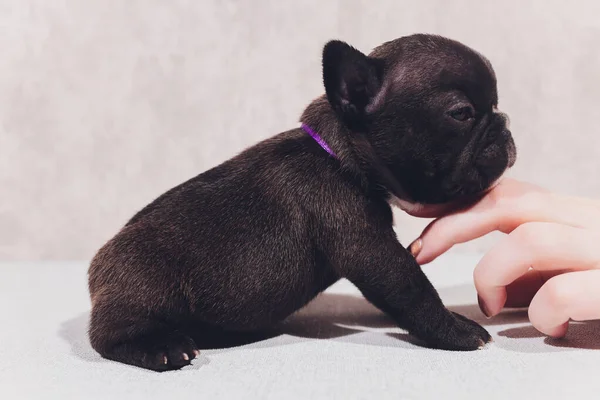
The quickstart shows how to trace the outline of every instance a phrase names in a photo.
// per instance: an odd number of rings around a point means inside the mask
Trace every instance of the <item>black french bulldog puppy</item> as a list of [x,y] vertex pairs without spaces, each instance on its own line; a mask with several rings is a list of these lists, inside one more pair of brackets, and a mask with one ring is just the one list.
[[455,41],[432,35],[413,35],[382,44],[367,56],[341,41],[330,41],[323,50],[323,75],[326,94],[308,106],[301,118],[303,126],[271,137],[216,167],[172,189],[138,212],[95,256],[88,271],[92,308],[89,335],[93,348],[106,358],[158,371],[177,369],[189,364],[203,346],[203,332],[253,332],[270,326],[295,312],[337,280],[347,277],[372,303],[430,347],[454,350],[477,350],[490,340],[490,335],[478,324],[447,310],[415,260],[396,238],[390,203],[397,200],[406,207],[449,202],[486,191],[515,161],[516,149],[504,115],[497,111],[496,77],[490,64],[482,55]]

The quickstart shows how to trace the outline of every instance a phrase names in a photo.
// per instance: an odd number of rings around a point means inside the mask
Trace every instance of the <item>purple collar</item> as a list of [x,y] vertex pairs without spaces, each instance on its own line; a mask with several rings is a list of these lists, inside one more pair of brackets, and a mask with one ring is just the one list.
[[334,152],[330,149],[326,142],[313,130],[307,125],[303,123],[302,122],[301,128],[308,134],[328,153],[333,157],[337,159],[337,157]]

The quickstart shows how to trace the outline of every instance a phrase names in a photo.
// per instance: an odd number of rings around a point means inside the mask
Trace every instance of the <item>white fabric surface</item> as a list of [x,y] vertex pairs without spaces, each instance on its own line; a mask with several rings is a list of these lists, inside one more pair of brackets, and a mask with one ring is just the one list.
[[479,257],[450,254],[424,269],[450,308],[483,323],[494,337],[494,343],[479,351],[466,353],[430,350],[411,343],[411,338],[360,296],[355,288],[344,280],[337,284],[288,321],[283,329],[288,333],[263,341],[230,349],[204,351],[192,365],[176,372],[157,373],[101,359],[89,346],[85,332],[90,304],[87,295],[85,262],[44,263],[0,263],[0,398],[71,399],[186,398],[209,399],[419,399],[480,398],[489,399],[526,398],[596,398],[600,392],[600,324],[595,322],[572,324],[566,340],[558,341],[546,339],[531,327],[524,311],[512,311],[488,321],[478,311],[471,281],[471,272]]

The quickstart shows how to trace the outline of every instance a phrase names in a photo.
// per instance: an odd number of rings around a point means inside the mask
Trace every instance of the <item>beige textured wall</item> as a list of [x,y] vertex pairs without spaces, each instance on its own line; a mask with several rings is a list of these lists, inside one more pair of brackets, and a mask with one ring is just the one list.
[[[438,33],[458,39],[486,54],[498,72],[501,107],[510,114],[520,157],[512,174],[569,193],[600,197],[600,129],[596,123],[600,116],[600,1],[474,1],[264,0],[126,0],[0,0],[0,259],[86,259],[136,211],[166,189],[226,159],[262,138],[294,126],[305,104],[321,93],[320,46],[331,38],[345,39],[366,52],[383,41],[415,32]],[[399,232],[404,241],[413,237],[425,223],[398,214]],[[481,250],[490,244],[484,240],[460,248],[464,251]]]

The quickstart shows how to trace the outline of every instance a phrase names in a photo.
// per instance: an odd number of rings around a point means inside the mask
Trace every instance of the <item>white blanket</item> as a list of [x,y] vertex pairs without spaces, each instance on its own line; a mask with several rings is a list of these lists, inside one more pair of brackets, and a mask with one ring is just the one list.
[[252,344],[226,349],[204,351],[192,365],[180,371],[157,373],[101,359],[91,348],[85,335],[90,304],[87,296],[86,262],[21,263],[0,263],[0,398],[71,399],[185,398],[194,399],[404,399],[476,398],[480,399],[541,398],[598,398],[600,390],[600,323],[572,323],[566,340],[549,340],[532,328],[524,311],[509,311],[489,321],[479,313],[470,274],[479,257],[449,254],[424,269],[451,309],[481,322],[494,337],[494,343],[481,350],[473,352],[455,352],[432,350],[420,347],[403,331],[395,327],[388,318],[364,300],[353,286],[346,281],[339,282],[286,322],[283,335]]

